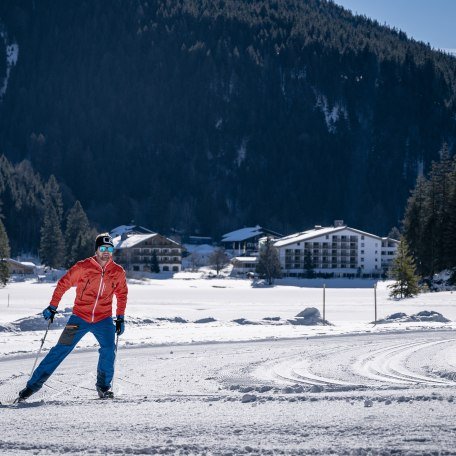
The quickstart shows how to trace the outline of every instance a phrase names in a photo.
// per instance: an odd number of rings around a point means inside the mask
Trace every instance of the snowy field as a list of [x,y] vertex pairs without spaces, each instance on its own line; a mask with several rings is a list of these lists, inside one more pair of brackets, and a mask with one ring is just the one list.
[[[456,293],[446,292],[427,294],[400,302],[389,300],[385,282],[379,282],[377,289],[378,320],[400,311],[410,316],[424,310],[440,312],[450,322],[408,321],[374,325],[374,298],[373,281],[326,281],[326,318],[332,325],[312,326],[292,324],[297,314],[309,306],[322,310],[322,281],[278,282],[274,288],[252,287],[251,281],[224,279],[203,280],[192,274],[181,274],[175,279],[130,282],[126,332],[121,338],[114,389],[117,398],[112,401],[97,400],[94,389],[97,354],[95,339],[87,335],[40,392],[16,408],[0,407],[0,454],[214,454],[227,455],[250,454],[325,454],[375,455],[456,454],[455,396],[456,376]],[[13,398],[26,382],[46,324],[39,314],[48,303],[55,284],[11,283],[0,292],[0,402]],[[57,340],[68,316],[68,310],[53,324],[43,351],[50,349]],[[59,310],[71,307],[74,291],[66,294]]]

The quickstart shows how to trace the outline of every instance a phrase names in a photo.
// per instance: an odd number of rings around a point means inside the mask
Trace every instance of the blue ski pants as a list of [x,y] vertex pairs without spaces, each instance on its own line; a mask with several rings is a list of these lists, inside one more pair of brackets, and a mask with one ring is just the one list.
[[34,392],[38,391],[61,363],[77,344],[86,333],[91,332],[95,337],[100,345],[99,352],[99,358],[97,370],[97,379],[96,386],[100,387],[105,390],[109,389],[114,373],[115,347],[115,326],[111,317],[108,317],[98,322],[94,323],[87,322],[76,315],[71,315],[57,343],[49,352],[36,369],[26,385]]

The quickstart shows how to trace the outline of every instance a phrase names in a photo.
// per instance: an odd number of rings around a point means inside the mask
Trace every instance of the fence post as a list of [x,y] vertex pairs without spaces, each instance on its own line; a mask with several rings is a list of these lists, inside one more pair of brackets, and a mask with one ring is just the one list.
[[375,283],[374,286],[374,301],[375,317],[374,324],[378,323],[377,322],[377,283]]
[[323,284],[323,323],[326,324],[325,311],[325,284]]

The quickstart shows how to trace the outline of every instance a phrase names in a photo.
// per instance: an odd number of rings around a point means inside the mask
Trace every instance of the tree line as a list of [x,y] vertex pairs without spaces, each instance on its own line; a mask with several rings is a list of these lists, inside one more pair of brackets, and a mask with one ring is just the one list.
[[89,220],[80,202],[68,195],[64,198],[62,194],[62,188],[52,174],[45,183],[39,174],[34,171],[30,163],[26,161],[14,165],[4,156],[0,156],[0,258],[4,259],[22,254],[39,255],[44,265],[54,268],[68,267],[77,261],[88,256],[93,253],[96,232]]
[[403,230],[405,238],[409,246],[410,252],[415,259],[417,272],[422,276],[430,276],[445,269],[456,268],[456,155],[451,157],[448,145],[444,144],[440,150],[438,161],[434,161],[428,174],[419,176],[407,202],[403,224]]

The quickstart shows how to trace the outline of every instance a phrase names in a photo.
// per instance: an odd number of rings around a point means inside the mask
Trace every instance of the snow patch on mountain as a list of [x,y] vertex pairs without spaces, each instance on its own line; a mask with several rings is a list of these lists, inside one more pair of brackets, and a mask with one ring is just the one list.
[[9,42],[7,33],[4,29],[0,28],[0,35],[2,39],[6,44],[6,75],[4,80],[0,88],[0,98],[2,98],[6,92],[9,78],[12,67],[16,65],[18,60],[19,50],[18,43],[13,42]]
[[243,162],[244,161],[246,156],[246,152],[247,140],[244,138],[241,143],[239,148],[237,152],[236,162],[238,167],[240,167]]
[[346,120],[348,116],[346,107],[339,103],[333,104],[335,105],[331,107],[326,96],[322,94],[315,92],[316,100],[315,106],[321,110],[325,117],[325,121],[329,132],[333,134],[336,130],[336,122],[343,116]]

